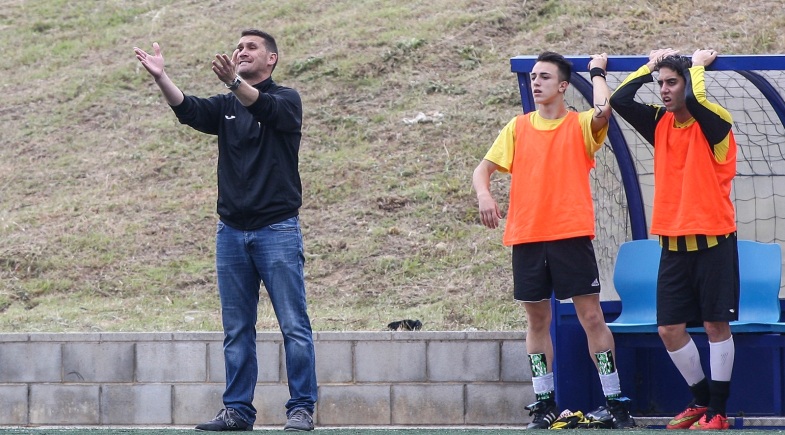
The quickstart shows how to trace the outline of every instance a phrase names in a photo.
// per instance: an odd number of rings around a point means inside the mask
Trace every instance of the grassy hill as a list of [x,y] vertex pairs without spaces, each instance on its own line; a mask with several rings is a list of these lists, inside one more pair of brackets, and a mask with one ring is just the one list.
[[[500,243],[502,231],[479,226],[470,175],[502,126],[521,109],[516,78],[509,68],[509,57],[550,49],[566,54],[644,54],[667,45],[688,53],[707,46],[726,54],[783,53],[785,18],[780,1],[538,0],[325,1],[157,0],[7,0],[0,4],[0,44],[3,48],[0,128],[0,331],[122,331],[221,330],[214,270],[216,140],[179,125],[131,49],[161,43],[169,74],[186,93],[203,96],[225,91],[209,68],[215,53],[231,53],[242,28],[259,27],[277,36],[281,53],[274,80],[301,91],[305,109],[300,168],[304,186],[303,224],[310,310],[315,330],[380,330],[391,320],[419,318],[427,330],[518,330],[526,325],[521,309],[512,301],[508,251]],[[277,327],[268,302],[261,303],[259,329]],[[506,179],[499,177],[493,183],[499,203],[505,203]],[[422,111],[437,122],[406,124]]]

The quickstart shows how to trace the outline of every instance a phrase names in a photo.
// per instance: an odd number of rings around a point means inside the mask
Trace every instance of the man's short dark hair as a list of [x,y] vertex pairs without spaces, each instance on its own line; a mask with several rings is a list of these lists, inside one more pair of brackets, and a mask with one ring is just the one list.
[[560,81],[565,81],[569,83],[570,81],[572,70],[572,64],[560,54],[553,52],[549,51],[545,51],[540,54],[537,59],[537,62],[547,62],[555,64],[558,68],[559,72],[559,77]]
[[[278,56],[278,51],[276,42],[274,37],[270,34],[261,30],[257,29],[246,29],[241,32],[241,37],[246,36],[256,36],[261,37],[264,41],[265,48],[270,52],[274,53]],[[276,58],[276,62],[273,66],[272,71],[277,66],[278,58]]]
[[691,59],[685,56],[674,55],[670,55],[660,59],[657,62],[655,68],[657,70],[664,67],[672,70],[678,73],[681,77],[685,77],[685,71],[691,67],[692,63]]

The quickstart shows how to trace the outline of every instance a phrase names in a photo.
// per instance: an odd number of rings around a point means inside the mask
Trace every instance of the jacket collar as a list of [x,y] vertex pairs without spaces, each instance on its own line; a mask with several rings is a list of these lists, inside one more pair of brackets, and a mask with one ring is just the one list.
[[271,76],[258,83],[253,85],[255,88],[263,92],[265,92],[275,85],[274,81],[273,81]]

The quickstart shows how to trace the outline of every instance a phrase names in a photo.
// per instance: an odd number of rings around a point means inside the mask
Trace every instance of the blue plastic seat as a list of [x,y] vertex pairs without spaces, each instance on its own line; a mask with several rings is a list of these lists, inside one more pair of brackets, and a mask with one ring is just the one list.
[[[738,240],[740,285],[739,320],[730,323],[733,333],[785,333],[785,322],[780,322],[780,305],[779,294],[782,270],[782,253],[779,245],[775,243],[764,243],[747,240]],[[622,303],[622,309],[619,318],[607,324],[614,333],[656,333],[656,294],[657,278],[661,248],[656,240],[647,239],[626,242],[620,246],[615,265],[613,281]],[[704,332],[703,327],[690,327],[688,332]]]
[[617,319],[607,324],[614,333],[657,333],[656,300],[657,277],[661,252],[661,248],[657,240],[646,239],[625,242],[620,246],[615,263],[613,280],[615,288],[620,297],[622,306],[621,313]]
[[779,244],[773,243],[763,243],[747,240],[738,240],[740,285],[739,320],[730,323],[733,333],[778,332],[785,332],[785,323],[780,323],[780,305],[779,296],[782,268],[782,254]]

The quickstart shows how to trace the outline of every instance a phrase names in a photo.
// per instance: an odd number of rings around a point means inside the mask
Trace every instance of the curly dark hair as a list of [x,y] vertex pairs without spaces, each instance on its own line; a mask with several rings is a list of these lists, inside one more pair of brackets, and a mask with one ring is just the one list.
[[674,55],[670,55],[662,58],[658,60],[654,69],[658,70],[663,67],[670,69],[678,73],[681,77],[685,77],[685,71],[691,67],[692,63],[691,59],[685,56]]

